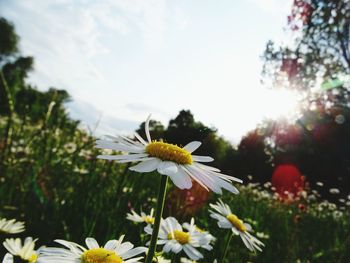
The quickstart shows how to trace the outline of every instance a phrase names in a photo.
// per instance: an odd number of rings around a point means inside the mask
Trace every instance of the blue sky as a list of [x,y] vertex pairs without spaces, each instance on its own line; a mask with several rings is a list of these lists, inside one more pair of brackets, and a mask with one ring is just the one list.
[[260,85],[261,62],[260,57],[269,38],[279,41],[283,39],[283,29],[291,4],[291,0],[243,0],[239,1],[225,0],[218,1],[210,0],[107,0],[103,1],[83,0],[58,0],[54,1],[38,0],[29,1],[17,0],[2,0],[0,4],[1,15],[14,22],[17,31],[21,38],[21,53],[35,56],[35,70],[31,75],[29,81],[36,84],[42,91],[52,86],[68,90],[74,100],[69,106],[72,116],[82,119],[91,127],[100,119],[98,133],[122,131],[127,132],[132,130],[150,114],[165,124],[182,109],[190,109],[194,114],[196,119],[218,128],[220,134],[235,142],[245,133],[266,117],[276,118],[292,109],[293,105],[290,94],[276,92]]

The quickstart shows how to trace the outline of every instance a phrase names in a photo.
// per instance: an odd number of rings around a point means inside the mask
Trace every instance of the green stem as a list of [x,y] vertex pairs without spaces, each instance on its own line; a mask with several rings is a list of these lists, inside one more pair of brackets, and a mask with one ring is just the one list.
[[224,263],[224,261],[226,257],[227,252],[229,245],[230,242],[232,238],[233,234],[234,233],[229,233],[229,235],[227,239],[226,238],[226,243],[223,255],[222,256],[220,263]]
[[156,246],[160,225],[161,219],[162,217],[165,200],[166,192],[166,187],[168,178],[169,177],[165,175],[161,175],[161,181],[159,187],[157,201],[157,205],[156,209],[155,220],[149,248],[145,263],[151,263],[153,259],[154,254],[156,250]]

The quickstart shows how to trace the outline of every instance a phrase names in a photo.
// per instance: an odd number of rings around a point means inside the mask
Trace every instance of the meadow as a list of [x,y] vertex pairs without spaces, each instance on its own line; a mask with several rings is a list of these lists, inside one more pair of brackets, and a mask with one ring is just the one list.
[[[174,217],[182,224],[194,219],[197,226],[195,234],[201,237],[208,231],[216,240],[200,245],[214,248],[201,251],[203,258],[197,262],[280,263],[350,263],[350,194],[349,190],[350,140],[349,82],[345,81],[350,71],[350,61],[345,44],[328,54],[334,43],[349,43],[349,5],[342,3],[342,13],[337,0],[327,4],[322,1],[294,1],[292,13],[288,18],[292,33],[298,30],[302,39],[295,51],[268,41],[263,58],[264,65],[262,77],[268,77],[277,87],[297,90],[306,97],[299,102],[306,105],[295,122],[267,120],[245,135],[237,145],[218,135],[217,129],[196,120],[190,110],[183,110],[165,126],[154,118],[149,122],[151,136],[159,145],[172,151],[165,159],[145,151],[141,153],[142,157],[157,157],[159,162],[172,161],[187,167],[193,164],[192,158],[214,159],[213,165],[225,173],[242,179],[243,183],[233,183],[240,193],[234,194],[226,190],[232,190],[226,181],[221,180],[222,195],[206,190],[195,182],[189,190],[181,190],[170,179],[165,186],[166,191],[163,218]],[[8,238],[37,238],[35,249],[41,246],[58,246],[54,239],[62,239],[83,244],[86,237],[93,237],[101,244],[125,234],[125,240],[139,246],[147,246],[151,236],[145,233],[145,223],[136,223],[126,218],[131,211],[148,213],[159,204],[158,187],[166,176],[154,172],[137,172],[130,170],[132,164],[116,162],[97,158],[102,154],[114,154],[120,158],[121,152],[96,148],[100,138],[95,134],[95,127],[89,127],[71,117],[66,107],[71,98],[65,90],[51,87],[43,91],[27,80],[34,66],[34,59],[19,53],[19,38],[12,24],[4,18],[0,19],[0,219],[14,219],[25,223],[25,232],[9,234],[0,220],[0,242],[5,245]],[[278,167],[288,164],[298,167],[303,174],[303,184],[293,198],[286,198],[273,184],[271,178]],[[69,262],[98,263],[125,262],[123,258],[107,253],[106,257],[95,260],[94,256],[105,256],[106,251],[99,247],[90,254],[79,254],[77,259]],[[242,234],[249,232],[243,221],[253,226],[251,234],[263,242],[262,251],[251,252],[239,236],[230,237],[232,228]],[[213,205],[221,199],[233,210],[224,219],[233,225],[226,229],[219,227],[212,214]],[[174,241],[182,245],[192,242],[189,233],[173,231],[163,238],[164,242]],[[137,147],[133,133],[123,138],[118,137],[114,144],[123,149]],[[159,245],[155,254],[169,260],[158,262],[196,262],[180,260],[187,254],[162,253]],[[202,141],[202,146],[193,154],[168,143],[184,146],[192,141]],[[42,263],[36,254],[31,258],[16,254],[15,260],[4,260],[3,263],[16,262]],[[202,167],[204,176],[213,175],[212,187],[220,178],[216,169]],[[313,94],[310,90],[322,72],[324,81],[319,90]],[[148,123],[144,121],[136,132],[146,139]],[[191,157],[190,161],[176,161],[180,154]],[[153,142],[143,143],[139,138],[138,144],[146,149]],[[5,247],[0,247],[0,259],[7,252]],[[338,26],[338,35],[334,35],[333,22]],[[240,126],[227,114],[227,121]],[[150,218],[148,227],[158,221]],[[290,175],[283,175],[288,182]]]
[[[100,243],[127,233],[127,239],[137,244],[145,244],[146,238],[142,226],[125,219],[130,210],[149,212],[151,208],[155,208],[157,189],[160,177],[157,173],[144,174],[128,171],[128,165],[96,159],[101,150],[94,148],[95,138],[71,120],[63,118],[57,118],[48,111],[45,118],[32,125],[15,115],[11,121],[11,140],[7,142],[7,148],[2,150],[0,197],[1,208],[0,213],[1,217],[18,219],[26,223],[26,231],[21,235],[39,238],[38,244],[52,244],[53,239],[60,238],[82,243],[87,236],[94,236]],[[349,209],[341,210],[334,204],[320,200],[315,191],[305,190],[302,196],[292,203],[284,203],[278,200],[269,183],[261,185],[248,182],[239,187],[241,192],[238,196],[227,192],[221,197],[238,215],[253,226],[256,235],[265,243],[262,253],[250,253],[238,237],[234,237],[230,244],[226,262],[350,262],[350,232]],[[216,221],[209,217],[208,204],[217,200],[220,196],[213,194],[203,194],[203,190],[196,188],[188,194],[184,194],[169,183],[164,217],[172,215],[182,223],[194,217],[198,226],[209,231],[217,237],[213,251],[206,252],[203,262],[211,262],[222,255],[228,232],[217,227]],[[9,118],[1,117],[1,131],[3,135],[8,125]]]

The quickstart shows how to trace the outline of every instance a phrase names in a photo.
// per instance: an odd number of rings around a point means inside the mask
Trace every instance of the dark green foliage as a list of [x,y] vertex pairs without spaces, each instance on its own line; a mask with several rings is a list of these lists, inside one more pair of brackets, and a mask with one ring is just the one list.
[[19,39],[15,32],[14,27],[14,26],[5,19],[1,17],[0,20],[0,63],[1,65],[3,59],[7,56],[9,56],[15,53],[18,49],[17,45],[18,43],[18,39]]
[[[290,87],[300,90],[309,90],[315,85],[317,77],[321,77],[325,80],[336,79],[341,75],[345,75],[350,74],[350,2],[343,0],[314,0],[310,1],[302,0],[295,0],[289,19],[289,27],[292,33],[300,36],[295,47],[280,47],[271,41],[268,42],[263,57],[264,62],[263,73],[267,81],[273,81],[276,85],[280,85],[283,81],[287,80]],[[286,75],[281,75],[282,71]]]

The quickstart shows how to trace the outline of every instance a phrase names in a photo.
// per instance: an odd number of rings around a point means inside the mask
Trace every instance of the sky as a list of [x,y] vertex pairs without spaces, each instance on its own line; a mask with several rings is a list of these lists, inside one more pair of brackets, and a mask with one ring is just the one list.
[[291,6],[291,0],[219,0],[106,0],[102,1],[86,0],[1,0],[0,5],[0,15],[13,22],[21,39],[20,46],[22,54],[35,56],[35,71],[29,76],[29,82],[36,85],[41,91],[53,87],[65,89],[72,95],[72,102],[67,105],[71,115],[75,118],[80,119],[99,134],[104,133],[131,132],[150,114],[165,125],[183,109],[190,109],[196,119],[211,127],[216,127],[220,135],[234,142],[238,142],[241,137],[265,118],[278,118],[294,109],[296,102],[292,94],[273,90],[269,87],[261,86],[260,77],[262,66],[260,57],[268,40],[282,41],[284,36],[283,28],[286,24],[286,18]]

